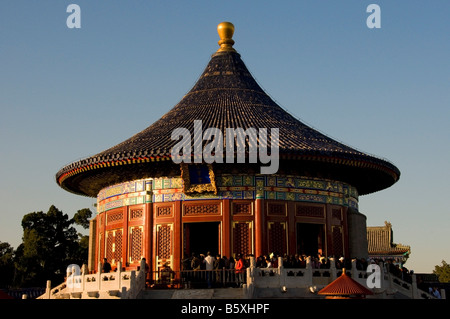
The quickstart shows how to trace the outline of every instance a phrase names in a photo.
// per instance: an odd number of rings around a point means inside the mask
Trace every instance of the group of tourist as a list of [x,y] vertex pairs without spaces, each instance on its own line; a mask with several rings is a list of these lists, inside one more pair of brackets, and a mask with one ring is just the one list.
[[[206,270],[205,274],[208,287],[209,289],[214,284],[226,282],[228,283],[233,282],[236,287],[241,287],[246,281],[245,271],[249,266],[248,258],[244,258],[241,254],[237,254],[236,258],[218,255],[213,256],[209,251],[206,255],[202,254],[198,255],[194,253],[188,258],[182,260],[182,268],[184,272],[184,276],[187,277],[189,271],[197,271]],[[219,272],[222,270],[229,270],[226,272]],[[226,276],[226,278],[222,278],[222,276]]]
[[[280,255],[276,252],[259,256],[255,258],[255,266],[259,268],[278,268],[279,257],[282,257],[282,266],[285,268],[306,268],[309,259],[311,269],[329,269],[331,266],[331,256],[327,257],[320,254],[313,256],[308,256],[304,254],[286,255],[288,254]],[[231,256],[228,258],[219,254],[212,256],[210,253],[197,255],[194,252],[190,257],[182,260],[183,270],[209,270],[236,269],[236,264],[237,260],[242,260],[244,269],[250,267],[250,257],[254,257],[252,254],[242,255],[237,255],[236,259]],[[366,270],[369,264],[374,263],[378,265],[382,262],[386,270],[401,278],[413,274],[408,269],[391,259],[374,259],[356,258],[355,261],[355,266],[357,270]],[[349,270],[353,267],[352,259],[341,256],[338,258],[334,257],[335,268],[340,269],[345,268]]]
[[232,257],[228,258],[226,256],[222,256],[218,254],[214,256],[209,252],[206,254],[199,254],[193,253],[190,257],[183,260],[182,261],[183,270],[205,270],[224,269],[222,268],[229,269],[234,269],[237,260]]
[[[198,254],[193,253],[189,258],[182,260],[183,271],[191,271],[206,270],[206,280],[209,288],[215,282],[224,282],[222,276],[227,276],[226,281],[230,282],[231,276],[237,287],[241,287],[246,281],[246,268],[250,267],[250,258],[254,256],[251,254],[244,255],[238,254],[236,258],[218,255],[213,256],[209,251],[207,254]],[[306,268],[308,262],[312,269],[331,269],[331,262],[329,257],[323,256],[320,252],[314,256],[306,256],[305,254],[285,255],[280,256],[276,253],[262,255],[255,258],[255,266],[259,268],[278,268],[279,264],[279,257],[283,257],[281,261],[284,268]],[[356,270],[365,271],[369,264],[373,263],[384,266],[384,270],[405,281],[411,284],[413,271],[409,271],[404,265],[397,263],[392,259],[370,259],[360,258],[355,260],[355,264]],[[351,270],[353,266],[352,259],[342,257],[334,258],[335,268]],[[111,265],[104,259],[102,272],[106,273],[111,271]],[[218,270],[227,270],[226,275]],[[213,270],[217,271],[212,274]]]
[[[413,271],[408,270],[405,266],[391,258],[384,259],[364,258],[356,258],[354,263],[356,270],[365,271],[369,264],[383,265],[385,271],[390,273],[406,282],[411,283]],[[285,254],[282,257],[283,268],[305,268],[309,258],[310,267],[313,269],[330,269],[331,265],[330,257],[323,256],[320,252],[314,256],[309,256],[302,254],[289,255]],[[278,258],[279,257],[277,253],[272,253],[268,255],[263,255],[256,258],[256,267],[263,268],[277,268],[279,263]],[[337,258],[334,257],[335,269],[344,269],[351,270],[353,267],[352,259],[341,256]]]
[[[213,256],[209,251],[206,255],[193,253],[189,258],[182,260],[182,271],[186,272],[183,276],[190,271],[194,271],[205,270],[206,280],[208,287],[232,283],[232,287],[241,287],[246,281],[246,269],[250,267],[252,254],[243,255],[237,254],[236,258],[218,255]],[[311,269],[331,269],[331,258],[324,256],[319,253],[315,256],[307,256],[303,254],[287,255],[279,256],[276,252],[259,256],[255,260],[255,266],[258,268],[278,268],[281,256],[282,267],[287,268],[294,268],[306,269],[308,261]],[[354,259],[354,263],[348,258],[341,257],[337,258],[333,258],[336,269],[346,269],[350,271],[355,265],[356,270],[363,271],[367,270],[369,264],[381,265],[385,271],[406,282],[412,283],[412,276],[414,272],[409,270],[402,264],[391,258],[384,259],[364,258]],[[105,258],[101,269],[103,273],[107,273],[111,271],[111,266]],[[436,287],[430,287],[429,293],[433,295],[437,298],[440,298],[439,291]],[[169,268],[171,274],[172,270],[165,264],[161,271],[162,273]],[[146,270],[148,266],[146,263]]]
[[[300,254],[290,255],[285,254],[282,256],[282,264],[284,268],[306,268],[309,258],[310,267],[314,269],[329,269],[331,266],[330,258],[325,257],[319,253],[318,255],[314,256],[308,256],[304,254]],[[280,256],[276,253],[272,253],[267,255],[262,255],[256,258],[256,267],[261,268],[277,268],[279,261],[278,261]],[[351,269],[352,267],[352,261],[343,257],[339,257],[341,258],[335,259],[335,268],[340,269],[344,268]],[[359,261],[362,267],[367,268],[367,261],[364,267],[364,261]],[[360,265],[357,261],[357,267]]]
[[[236,279],[240,287],[245,281],[245,269],[250,267],[250,258],[254,256],[251,254],[244,255],[238,254],[236,258],[218,255],[213,256],[209,251],[206,255],[193,253],[189,258],[182,260],[182,268],[184,271],[195,270],[232,270],[236,275]],[[315,256],[307,256],[304,254],[286,255],[285,253],[282,257],[282,266],[285,268],[306,268],[309,259],[311,269],[329,269],[331,266],[330,258],[322,255],[320,252]],[[355,264],[356,270],[365,271],[370,263],[380,265],[380,262],[386,271],[407,282],[411,283],[413,271],[409,271],[405,266],[395,262],[393,259],[370,259],[360,258],[355,260]],[[279,256],[276,252],[259,256],[255,260],[255,266],[259,268],[278,268]],[[353,266],[352,259],[341,257],[334,259],[336,269],[344,269],[351,270]],[[104,257],[103,267],[102,272],[111,272],[111,266]]]

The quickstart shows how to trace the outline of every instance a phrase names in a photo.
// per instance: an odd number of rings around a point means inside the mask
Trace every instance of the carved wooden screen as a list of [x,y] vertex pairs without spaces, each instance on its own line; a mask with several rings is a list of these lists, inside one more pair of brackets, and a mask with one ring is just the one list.
[[221,213],[221,208],[219,204],[203,204],[199,205],[185,205],[184,208],[184,216],[189,216],[208,215],[220,215]]
[[286,226],[286,222],[268,222],[268,243],[269,253],[276,253],[281,256],[285,253],[287,253],[287,241]]
[[343,234],[342,227],[338,226],[333,226],[332,228],[333,248],[333,254],[336,256],[342,256],[344,255],[344,251]]
[[166,261],[170,267],[173,267],[172,263],[173,255],[172,241],[173,235],[172,228],[172,224],[162,224],[157,226],[156,244],[156,248],[157,268],[161,267]]
[[233,215],[252,215],[252,204],[249,202],[235,202],[232,207],[233,209],[232,208]]
[[268,207],[267,205],[268,211],[268,215],[271,216],[286,216],[286,204],[284,203],[268,203]]
[[133,226],[135,227],[130,227],[129,234],[129,262],[132,263],[139,263],[143,256],[143,226]]
[[233,222],[233,252],[235,255],[239,254],[243,255],[252,254],[252,226],[251,222]]
[[123,233],[122,229],[118,229],[116,230],[111,230],[106,232],[105,252],[105,256],[109,262],[114,266],[117,262],[122,261],[122,242],[123,244],[122,237]]
[[324,218],[325,218],[325,207],[323,206],[319,206],[307,205],[299,204],[297,205],[296,206],[296,216],[301,217]]

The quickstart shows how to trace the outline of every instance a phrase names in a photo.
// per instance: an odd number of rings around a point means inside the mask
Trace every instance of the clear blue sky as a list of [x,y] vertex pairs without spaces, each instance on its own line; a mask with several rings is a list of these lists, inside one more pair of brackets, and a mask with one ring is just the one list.
[[[79,209],[92,206],[96,200],[65,192],[55,183],[55,174],[64,165],[99,152],[122,141],[152,124],[177,103],[191,88],[218,47],[217,23],[230,20],[235,26],[235,47],[258,82],[285,109],[311,126],[344,143],[393,162],[402,172],[400,181],[391,188],[360,198],[360,211],[366,215],[368,226],[383,225],[385,220],[392,222],[395,242],[412,246],[412,255],[405,266],[418,272],[431,272],[443,259],[450,263],[450,168],[450,2],[445,0],[421,1],[176,1],[27,1],[17,0],[0,2],[0,241],[9,243],[16,248],[22,237],[21,219],[23,215],[36,211],[46,211],[53,204],[71,217]],[[68,29],[66,7],[73,2],[81,7],[81,29]],[[373,2],[381,7],[381,29],[368,29],[366,7]]]

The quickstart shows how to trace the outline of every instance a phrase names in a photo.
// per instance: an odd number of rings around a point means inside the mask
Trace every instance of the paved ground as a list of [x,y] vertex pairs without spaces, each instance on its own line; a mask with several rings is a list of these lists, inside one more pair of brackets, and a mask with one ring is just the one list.
[[243,290],[239,288],[219,288],[215,289],[161,289],[147,290],[142,293],[141,298],[144,299],[239,299],[243,298]]

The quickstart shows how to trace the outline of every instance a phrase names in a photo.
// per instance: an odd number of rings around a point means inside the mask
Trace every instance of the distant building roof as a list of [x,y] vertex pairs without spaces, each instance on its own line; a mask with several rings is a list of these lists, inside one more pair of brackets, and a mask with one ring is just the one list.
[[368,253],[370,257],[377,258],[390,258],[388,257],[397,258],[402,258],[406,260],[409,256],[411,250],[410,246],[399,244],[395,244],[393,241],[393,232],[391,223],[385,221],[385,225],[381,226],[367,227]]

